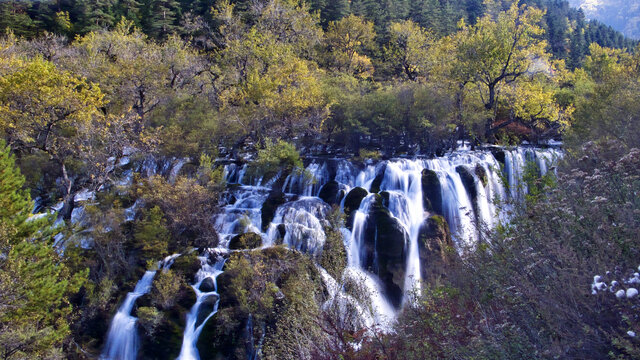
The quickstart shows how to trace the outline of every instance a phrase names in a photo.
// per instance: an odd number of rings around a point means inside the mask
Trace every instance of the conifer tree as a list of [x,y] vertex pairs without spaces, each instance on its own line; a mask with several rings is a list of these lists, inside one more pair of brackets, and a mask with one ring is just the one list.
[[61,358],[61,346],[70,334],[70,316],[73,310],[69,302],[69,297],[77,292],[86,279],[87,271],[81,271],[73,275],[61,260],[59,254],[51,245],[53,232],[50,218],[28,219],[33,205],[27,192],[23,189],[24,179],[17,168],[9,147],[0,142],[0,229],[0,357],[4,359],[51,358]]
[[148,32],[153,36],[157,38],[164,38],[168,35],[175,32],[177,28],[177,23],[180,16],[180,5],[178,1],[174,0],[154,0],[150,2],[148,25]]

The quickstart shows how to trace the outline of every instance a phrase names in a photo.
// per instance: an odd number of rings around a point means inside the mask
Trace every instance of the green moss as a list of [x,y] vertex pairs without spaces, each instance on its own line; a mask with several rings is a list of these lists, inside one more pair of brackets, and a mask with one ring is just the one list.
[[475,167],[475,173],[478,177],[484,186],[487,186],[488,181],[488,177],[486,172],[484,168],[479,164],[478,163]]

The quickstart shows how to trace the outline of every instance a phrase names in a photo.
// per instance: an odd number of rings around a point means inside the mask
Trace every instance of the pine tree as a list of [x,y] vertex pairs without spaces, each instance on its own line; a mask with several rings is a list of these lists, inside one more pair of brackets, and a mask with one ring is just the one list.
[[177,23],[180,16],[180,5],[178,1],[174,0],[152,0],[150,3],[148,23],[147,26],[147,30],[149,34],[157,38],[164,38],[168,35],[175,32],[178,25]]
[[115,9],[115,0],[82,0],[79,4],[80,12],[80,20],[75,31],[78,33],[85,33],[112,27],[115,23],[115,17],[114,13]]
[[327,24],[332,21],[337,21],[341,19],[349,13],[349,2],[346,0],[326,0],[326,3],[324,7],[321,11],[321,17],[323,24]]
[[81,271],[73,275],[61,260],[59,254],[51,245],[52,226],[50,218],[28,219],[33,204],[27,192],[23,189],[24,179],[17,168],[8,147],[2,142],[0,146],[0,233],[0,310],[0,356],[4,359],[51,358],[60,357],[61,346],[70,334],[70,316],[73,310],[69,303],[69,297],[77,292],[86,279],[87,271]]
[[0,221],[2,228],[0,239],[0,254],[6,254],[11,245],[15,244],[18,240],[33,234],[34,226],[27,221],[31,212],[32,206],[28,192],[23,187],[25,180],[15,165],[15,160],[4,140],[0,140]]

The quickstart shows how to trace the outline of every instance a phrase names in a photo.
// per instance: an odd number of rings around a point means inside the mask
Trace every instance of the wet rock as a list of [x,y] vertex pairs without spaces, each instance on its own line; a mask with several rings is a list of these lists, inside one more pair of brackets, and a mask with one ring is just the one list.
[[421,227],[418,240],[419,252],[421,267],[421,276],[424,282],[430,283],[434,283],[441,278],[446,278],[450,268],[460,261],[460,259],[452,240],[448,223],[442,216],[437,215],[429,217]]
[[278,207],[286,202],[285,196],[283,192],[279,191],[272,191],[267,198],[263,204],[261,209],[262,231],[266,231],[269,225],[273,219],[275,214]]
[[482,182],[483,186],[487,186],[488,180],[488,176],[485,169],[479,164],[478,163],[475,167],[475,173],[479,180]]
[[455,171],[459,173],[463,184],[471,201],[475,205],[477,197],[477,191],[475,185],[475,181],[474,177],[472,173],[466,166],[461,165],[457,167]]
[[349,192],[346,197],[344,204],[344,212],[346,216],[350,216],[352,212],[358,210],[362,201],[368,194],[367,190],[360,187],[356,187]]
[[386,164],[383,164],[377,168],[376,171],[376,176],[373,181],[371,185],[371,193],[376,193],[380,192],[380,187],[383,180],[386,169]]
[[504,150],[499,148],[493,147],[489,149],[493,155],[496,159],[496,160],[504,165],[506,156]]
[[252,249],[260,247],[262,243],[262,239],[260,235],[255,233],[250,232],[234,236],[230,241],[229,245],[229,249],[234,250],[239,250]]
[[205,278],[200,285],[199,290],[202,292],[211,292],[215,291],[215,283],[213,279],[209,277],[207,278]]
[[438,177],[437,173],[435,171],[427,169],[422,170],[422,178],[421,178],[423,197],[423,203],[424,209],[436,214],[443,214],[442,195],[441,184]]
[[403,292],[405,273],[406,251],[406,243],[409,236],[402,225],[397,219],[393,217],[383,204],[384,198],[380,195],[376,195],[375,203],[372,206],[369,219],[367,223],[365,247],[366,255],[365,266],[378,275],[384,285],[386,293],[392,303],[396,306],[400,306]]
[[331,181],[324,185],[320,191],[319,196],[322,200],[331,205],[338,205],[342,199],[339,184],[336,180]]

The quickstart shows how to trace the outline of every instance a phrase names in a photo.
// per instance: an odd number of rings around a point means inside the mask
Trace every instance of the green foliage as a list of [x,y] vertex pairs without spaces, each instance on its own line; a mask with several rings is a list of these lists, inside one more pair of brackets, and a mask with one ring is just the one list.
[[161,271],[158,278],[153,281],[153,288],[151,294],[152,298],[152,302],[157,308],[166,310],[171,308],[174,306],[177,299],[176,295],[185,281],[183,277],[171,270]]
[[168,245],[171,241],[169,232],[166,225],[166,222],[163,217],[164,215],[160,207],[154,206],[143,215],[143,219],[136,224],[134,232],[134,239],[140,250],[140,260],[143,261],[153,260],[158,261],[168,255]]
[[87,271],[82,270],[72,274],[51,244],[51,221],[37,221],[29,224],[27,217],[33,204],[22,188],[24,181],[9,154],[9,148],[3,145],[0,149],[0,189],[3,199],[14,199],[0,214],[0,236],[2,236],[2,255],[0,259],[0,321],[0,354],[7,359],[13,359],[58,356],[62,345],[70,335],[73,308],[70,303],[70,297],[77,293],[87,277]]
[[263,148],[258,149],[258,155],[256,161],[252,163],[253,171],[257,174],[264,176],[265,179],[269,179],[276,175],[281,170],[286,172],[295,171],[302,171],[304,167],[299,153],[294,145],[283,140],[279,140],[275,142],[267,140]]
[[326,238],[322,253],[319,260],[319,264],[335,279],[340,279],[347,264],[347,259],[343,241],[343,235],[340,229],[344,227],[344,215],[335,204],[331,212],[328,216],[329,225],[324,228]]
[[137,309],[138,321],[139,325],[144,329],[146,336],[153,337],[158,327],[161,323],[163,319],[163,313],[154,307],[141,307]]

